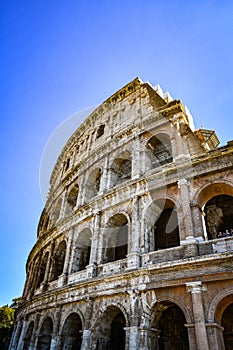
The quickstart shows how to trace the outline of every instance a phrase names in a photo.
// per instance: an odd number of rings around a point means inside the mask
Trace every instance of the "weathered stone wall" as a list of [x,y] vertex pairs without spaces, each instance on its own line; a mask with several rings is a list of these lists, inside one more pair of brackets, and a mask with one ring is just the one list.
[[233,249],[233,236],[216,237],[210,239],[205,217],[211,215],[205,209],[209,200],[217,196],[227,196],[231,209],[233,194],[233,147],[229,144],[223,147],[209,150],[209,146],[201,141],[193,131],[181,101],[177,100],[169,102],[147,83],[136,79],[107,100],[90,115],[68,141],[60,155],[52,174],[50,192],[38,226],[38,239],[28,258],[26,279],[22,304],[17,312],[15,327],[10,346],[10,350],[44,349],[137,349],[178,349],[182,343],[183,349],[225,349],[231,341],[231,334],[221,325],[233,322],[225,311],[232,305],[233,293],[232,267]]

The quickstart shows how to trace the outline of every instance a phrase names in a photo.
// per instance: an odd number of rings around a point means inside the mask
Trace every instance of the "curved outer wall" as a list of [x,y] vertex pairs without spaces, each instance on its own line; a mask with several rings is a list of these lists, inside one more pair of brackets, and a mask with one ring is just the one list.
[[[217,148],[216,134],[207,130],[194,131],[189,116],[180,100],[171,100],[167,94],[137,78],[113,95],[94,111],[74,133],[61,152],[51,176],[49,195],[38,226],[38,239],[28,258],[26,269],[27,276],[21,305],[16,314],[15,326],[9,350],[42,349],[165,349],[169,346],[176,350],[182,342],[184,349],[228,349],[231,337],[227,332],[233,300],[232,266],[233,248],[233,237],[226,235],[218,237],[218,228],[233,216],[232,202],[233,194],[232,153],[233,147],[230,141],[227,146]],[[168,319],[181,320],[182,326],[175,326]]]

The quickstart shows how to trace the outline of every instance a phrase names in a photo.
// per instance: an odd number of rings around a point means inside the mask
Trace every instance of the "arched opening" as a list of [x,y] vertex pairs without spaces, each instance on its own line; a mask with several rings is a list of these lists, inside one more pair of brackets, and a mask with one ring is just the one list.
[[128,221],[125,215],[123,214],[117,214],[110,218],[108,222],[107,227],[105,234],[106,244],[106,251],[105,262],[109,262],[118,260],[123,259],[127,257],[128,249]]
[[79,189],[78,185],[74,185],[69,192],[67,199],[66,210],[66,215],[72,213],[77,203],[78,193],[79,193]]
[[82,349],[81,348],[82,338],[81,340],[82,323],[80,317],[77,313],[71,313],[67,318],[62,329],[61,336],[61,349],[78,350]]
[[175,205],[171,200],[167,199],[161,199],[153,202],[147,209],[145,216],[145,221],[146,239],[148,246],[148,250],[151,251],[169,248],[179,246],[180,244],[179,230],[177,214],[176,210]]
[[53,329],[53,323],[51,318],[49,317],[47,317],[44,321],[41,327],[38,339],[37,348],[37,350],[49,350],[50,348],[52,335]]
[[233,348],[233,303],[231,303],[225,310],[223,313],[222,320],[222,327],[224,328],[223,335],[225,347],[225,350],[232,350]]
[[185,316],[182,311],[178,306],[173,303],[169,302],[160,303],[156,304],[155,309],[156,310],[153,324],[153,328],[157,329],[159,331],[158,336],[157,344],[155,344],[155,348],[161,350],[166,350],[170,349],[175,350],[189,350],[188,334],[187,329],[185,326],[186,322]]
[[52,269],[50,278],[50,282],[58,279],[58,278],[63,272],[63,268],[65,259],[66,249],[66,245],[65,241],[61,241],[54,255],[53,260]]
[[218,237],[221,237],[233,235],[233,196],[223,194],[212,197],[211,200],[210,198],[204,207],[205,218],[205,222],[207,234],[208,239],[214,239]]
[[112,306],[107,308],[107,309],[100,321],[99,326],[97,333],[98,333],[97,342],[97,350],[125,350],[125,332],[126,322],[125,318],[123,314],[119,308]]
[[89,265],[91,246],[91,232],[89,229],[85,229],[80,233],[78,238],[75,244],[73,255],[73,259],[72,264],[71,273],[74,273],[85,269],[86,266]]
[[38,279],[36,288],[39,288],[40,284],[44,281],[45,273],[48,260],[49,252],[46,252],[46,253],[42,259],[40,266]]
[[173,161],[171,143],[169,138],[168,135],[162,133],[155,136],[152,136],[149,140],[147,144],[148,155],[150,163],[150,168],[156,168],[162,165],[167,164]]
[[37,234],[39,237],[39,235],[44,233],[48,229],[49,221],[49,216],[46,211],[45,209],[44,209],[41,215],[40,220],[38,226]]
[[32,336],[34,327],[34,323],[35,322],[31,321],[27,329],[26,334],[24,338],[24,341],[23,350],[29,350],[31,344],[30,343]]
[[94,197],[98,195],[100,188],[101,175],[102,173],[100,168],[97,168],[91,173],[86,183],[85,190],[85,200],[86,204],[88,202]]
[[61,209],[62,202],[62,199],[61,198],[57,200],[54,210],[53,215],[53,223],[54,225],[59,218]]
[[103,135],[104,133],[105,125],[103,124],[99,126],[97,130],[96,136],[96,140],[97,139]]
[[111,174],[110,187],[114,186],[123,182],[127,180],[131,179],[132,167],[132,161],[130,153],[128,151],[124,151],[119,155],[115,159],[112,165],[111,170]]

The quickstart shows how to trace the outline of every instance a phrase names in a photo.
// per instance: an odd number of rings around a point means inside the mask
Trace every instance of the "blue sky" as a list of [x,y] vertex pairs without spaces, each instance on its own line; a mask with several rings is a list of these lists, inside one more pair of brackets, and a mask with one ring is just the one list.
[[[57,128],[70,116],[77,112],[99,104],[120,88],[138,76],[145,81],[149,80],[153,85],[160,84],[164,90],[168,90],[174,98],[180,98],[189,108],[193,116],[197,128],[201,126],[216,130],[222,145],[233,138],[232,116],[233,80],[233,1],[203,1],[112,0],[69,0],[11,1],[2,0],[0,8],[1,41],[0,70],[0,89],[1,133],[0,157],[1,161],[1,224],[0,247],[0,305],[10,304],[12,299],[21,295],[25,279],[25,265],[27,257],[36,239],[37,224],[44,204],[40,191],[40,167],[42,155],[47,152],[46,146]],[[81,112],[71,118],[72,122],[66,128],[78,126],[86,113]],[[64,141],[61,136],[54,152],[54,158],[58,154]],[[51,168],[54,160],[46,159],[49,164],[43,166],[41,172]],[[44,188],[47,180],[42,174]]]

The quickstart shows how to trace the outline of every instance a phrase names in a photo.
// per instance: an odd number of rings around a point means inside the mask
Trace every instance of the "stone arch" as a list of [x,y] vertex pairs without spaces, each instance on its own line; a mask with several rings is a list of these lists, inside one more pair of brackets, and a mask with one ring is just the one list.
[[96,168],[95,170],[91,172],[86,182],[85,187],[85,203],[87,203],[93,198],[98,195],[100,188],[100,184],[102,172],[102,169],[100,168]]
[[124,213],[120,212],[115,214],[108,219],[104,233],[104,259],[103,257],[104,262],[109,262],[126,258],[128,252],[129,230],[129,221],[128,216]]
[[[156,302],[153,307],[153,316],[151,320],[151,327],[157,332],[151,337],[152,347],[161,350],[167,348],[175,350],[183,349],[188,350],[189,348],[188,332],[185,326],[188,322],[187,316],[188,314],[187,310],[182,303],[181,303],[175,298],[168,298]],[[184,310],[186,313],[185,315]]]
[[177,211],[176,202],[172,199],[168,197],[154,199],[147,207],[143,214],[143,229],[145,236],[145,248],[147,251],[151,251],[169,248],[181,245],[180,244],[179,229]]
[[77,204],[77,200],[79,192],[79,188],[78,184],[75,184],[69,189],[67,197],[66,206],[66,215],[67,215],[73,212],[74,209]]
[[186,319],[187,324],[192,323],[192,318],[189,310],[184,302],[179,298],[174,297],[166,295],[167,296],[160,297],[155,300],[150,306],[151,312],[151,320],[154,316],[154,310],[153,310],[157,303],[158,304],[169,303],[177,305],[182,311]]
[[41,215],[40,220],[38,226],[37,232],[37,236],[38,236],[42,234],[47,231],[49,224],[49,216],[46,209],[44,209]]
[[66,318],[63,325],[61,333],[61,349],[71,349],[80,350],[82,341],[81,334],[83,328],[82,325],[82,321],[78,313],[74,312],[71,312]]
[[172,149],[170,138],[170,137],[167,133],[161,132],[151,136],[148,140],[146,144],[146,167],[147,169],[151,169],[159,167],[159,166],[173,162]]
[[210,184],[203,186],[196,194],[194,198],[194,202],[198,204],[201,209],[203,213],[203,228],[206,239],[214,239],[221,236],[227,235],[227,231],[233,230],[233,186],[230,182],[222,181],[217,181]]
[[47,251],[42,258],[41,261],[39,269],[39,273],[38,277],[37,284],[36,288],[38,288],[43,281],[44,281],[45,273],[48,261],[49,256],[49,252]]
[[230,287],[230,288],[225,289],[216,295],[213,299],[210,305],[208,315],[208,321],[209,323],[220,322],[224,309],[225,306],[227,302],[233,300],[233,288]]
[[30,345],[31,340],[34,330],[34,321],[31,321],[27,329],[25,336],[23,340],[23,349],[21,350],[29,350],[31,343]]
[[201,208],[203,209],[204,205],[213,197],[217,195],[228,195],[233,196],[233,184],[229,181],[213,181],[211,184],[209,183],[205,185],[198,189],[198,190],[194,196],[193,200],[194,204],[196,204]]
[[84,228],[79,234],[74,246],[73,253],[72,265],[71,269],[71,273],[75,273],[75,272],[83,270],[89,263],[91,247],[91,243],[92,233],[90,229],[88,228]]
[[109,349],[116,350],[121,350],[125,349],[126,340],[125,327],[129,327],[128,316],[126,312],[125,312],[124,308],[116,303],[112,303],[105,308],[101,310],[101,314],[96,323],[94,329],[94,334],[96,342],[96,348],[105,350]]
[[63,272],[64,263],[65,259],[66,249],[66,243],[64,240],[60,242],[56,250],[55,251],[53,258],[52,268],[50,278],[50,282],[51,282],[57,279]]
[[131,154],[127,149],[116,156],[110,167],[110,187],[112,187],[125,181],[131,179],[132,171],[132,158]]
[[53,330],[53,321],[51,317],[49,316],[47,316],[43,321],[42,325],[41,325],[39,334],[37,346],[36,350],[49,350],[51,345],[52,334]]
[[60,199],[57,199],[55,206],[54,204],[53,219],[53,224],[55,224],[58,220],[60,215],[62,203],[62,198],[58,198]]

